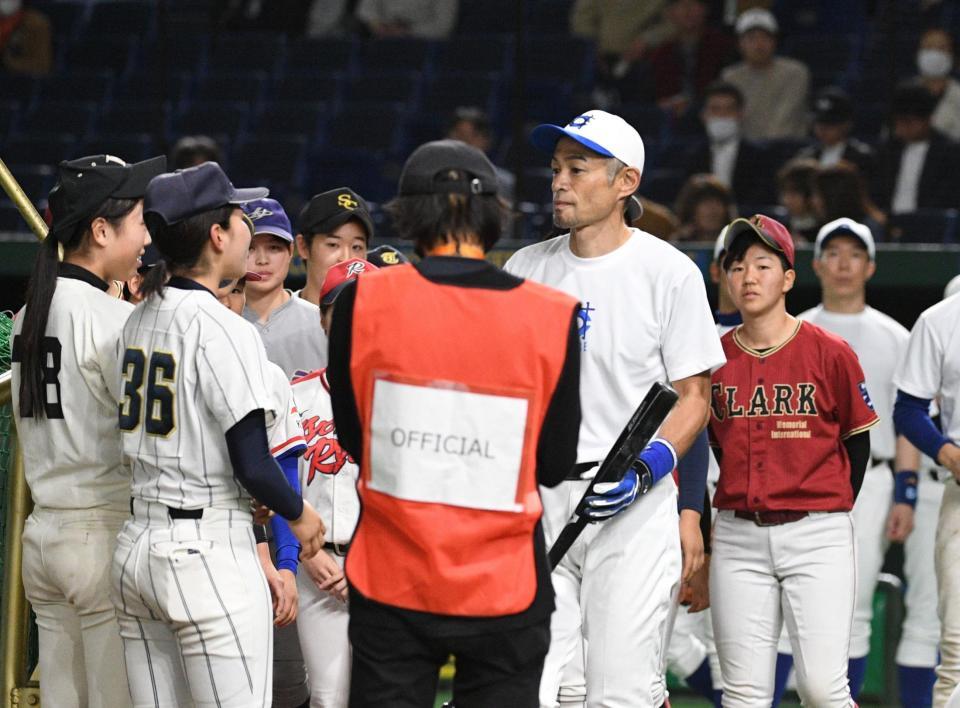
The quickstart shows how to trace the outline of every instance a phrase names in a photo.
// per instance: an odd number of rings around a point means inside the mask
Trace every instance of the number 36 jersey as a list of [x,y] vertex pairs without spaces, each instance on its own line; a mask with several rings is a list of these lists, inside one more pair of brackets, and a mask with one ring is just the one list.
[[129,507],[129,478],[122,464],[117,430],[116,401],[112,393],[118,337],[132,306],[106,294],[106,283],[87,271],[63,263],[51,304],[41,352],[45,388],[44,417],[19,417],[19,403],[21,344],[18,340],[22,331],[25,308],[16,314],[14,325],[12,379],[13,409],[24,457],[26,478],[35,506],[51,509],[85,509],[102,508],[124,510]]
[[269,392],[267,359],[262,341],[253,326],[220,304],[210,291],[191,280],[175,277],[168,282],[162,297],[152,296],[138,306],[130,316],[121,334],[119,367],[115,377],[122,448],[132,470],[132,496],[182,509],[208,508],[246,509],[249,496],[234,478],[224,433],[252,411],[263,409],[268,427],[281,412]]

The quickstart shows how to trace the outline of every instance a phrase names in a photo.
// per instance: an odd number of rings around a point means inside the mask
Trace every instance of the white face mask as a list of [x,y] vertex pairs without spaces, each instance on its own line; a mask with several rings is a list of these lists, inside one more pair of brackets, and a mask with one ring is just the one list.
[[931,78],[942,78],[948,75],[952,67],[953,61],[952,55],[944,51],[937,49],[919,49],[916,60],[921,76]]
[[724,142],[738,136],[739,132],[739,121],[733,118],[709,118],[705,122],[706,133],[712,142]]
[[0,0],[0,16],[8,16],[12,15],[21,9],[22,5],[22,0]]

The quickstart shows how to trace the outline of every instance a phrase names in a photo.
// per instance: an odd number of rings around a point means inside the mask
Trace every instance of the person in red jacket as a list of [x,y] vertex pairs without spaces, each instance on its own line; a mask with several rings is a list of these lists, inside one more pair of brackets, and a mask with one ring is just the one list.
[[712,618],[723,680],[723,706],[771,705],[778,637],[785,621],[795,658],[798,688],[804,704],[826,707],[854,707],[847,680],[848,650],[855,595],[856,569],[853,524],[850,512],[861,485],[870,453],[868,429],[878,422],[857,356],[843,339],[786,313],[785,296],[795,283],[794,248],[788,229],[773,219],[758,215],[733,221],[727,229],[723,267],[727,271],[730,292],[744,322],[721,339],[728,362],[713,374],[710,433],[721,468],[714,504],[720,510],[716,521],[710,576]]

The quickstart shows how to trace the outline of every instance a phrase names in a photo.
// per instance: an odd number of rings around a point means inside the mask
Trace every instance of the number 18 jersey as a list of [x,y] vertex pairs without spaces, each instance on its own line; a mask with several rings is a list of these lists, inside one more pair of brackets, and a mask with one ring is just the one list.
[[264,409],[268,426],[281,413],[268,384],[268,363],[262,342],[254,327],[220,304],[211,292],[193,281],[174,277],[164,290],[163,297],[151,296],[131,313],[120,339],[120,360],[115,379],[122,447],[132,469],[132,497],[183,509],[213,508],[246,510],[249,496],[234,478],[224,433],[253,410]]
[[112,394],[112,382],[116,365],[118,336],[132,306],[105,293],[106,284],[88,271],[63,263],[51,304],[41,353],[45,383],[44,418],[20,418],[19,403],[21,345],[19,339],[26,309],[17,313],[14,324],[12,383],[14,415],[24,456],[25,475],[35,506],[51,509],[127,509],[129,504],[129,480],[122,464],[117,430],[116,401]]

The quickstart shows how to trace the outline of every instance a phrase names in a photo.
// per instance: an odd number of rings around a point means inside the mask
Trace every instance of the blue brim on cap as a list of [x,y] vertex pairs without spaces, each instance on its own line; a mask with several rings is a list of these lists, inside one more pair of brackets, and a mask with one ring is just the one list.
[[266,198],[269,194],[269,189],[260,187],[254,187],[252,188],[235,188],[232,197],[228,203],[232,205],[242,204],[259,199]]
[[581,144],[600,155],[611,158],[615,156],[605,148],[575,132],[569,131],[562,127],[551,124],[541,124],[534,128],[530,135],[530,141],[533,146],[542,151],[552,155],[560,138],[567,137]]

